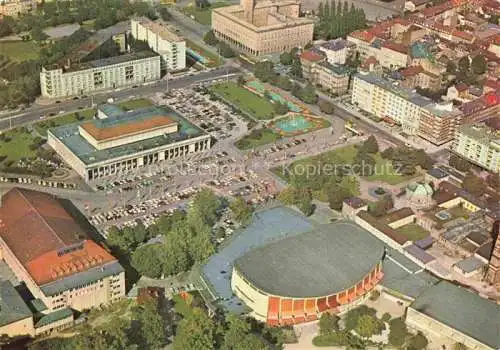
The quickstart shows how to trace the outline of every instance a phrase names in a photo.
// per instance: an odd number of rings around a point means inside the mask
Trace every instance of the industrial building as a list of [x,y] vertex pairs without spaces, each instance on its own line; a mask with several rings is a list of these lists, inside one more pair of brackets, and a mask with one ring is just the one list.
[[168,71],[176,71],[186,69],[186,42],[175,33],[167,27],[161,24],[154,22],[147,18],[143,18],[131,20],[131,34],[136,40],[145,41],[153,51],[159,54],[161,58],[162,67]]
[[295,0],[267,1],[241,0],[240,4],[217,8],[212,10],[212,28],[217,38],[227,43],[239,51],[252,57],[258,57],[263,55],[288,51],[296,47],[303,47],[312,41],[314,23],[311,19],[299,17],[300,11],[300,2]]
[[48,143],[59,155],[66,162],[87,182],[115,174],[129,172],[142,167],[163,162],[189,154],[206,150],[211,147],[211,137],[202,130],[166,106],[144,108],[131,111],[126,111],[114,105],[103,105],[98,108],[97,118],[93,120],[65,125],[48,130]]
[[80,311],[109,304],[125,296],[125,271],[116,259],[103,247],[91,239],[87,230],[72,213],[74,208],[70,208],[69,204],[49,194],[28,189],[14,188],[3,195],[0,210],[0,255],[17,279],[23,282],[37,301],[38,309],[47,313],[57,312],[72,322],[72,313],[68,313],[68,308]]

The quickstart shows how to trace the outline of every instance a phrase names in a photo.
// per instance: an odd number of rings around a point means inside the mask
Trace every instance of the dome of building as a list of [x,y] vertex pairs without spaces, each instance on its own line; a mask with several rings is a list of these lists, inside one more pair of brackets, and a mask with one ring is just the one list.
[[420,183],[414,182],[407,185],[406,190],[406,197],[410,205],[419,208],[424,208],[430,206],[432,203],[432,196],[434,192],[432,188],[429,184],[425,183]]

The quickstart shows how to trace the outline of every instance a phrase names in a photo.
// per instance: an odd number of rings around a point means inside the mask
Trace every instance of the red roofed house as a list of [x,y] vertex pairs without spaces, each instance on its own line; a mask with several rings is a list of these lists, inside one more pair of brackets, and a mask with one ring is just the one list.
[[300,58],[300,60],[302,68],[302,73],[304,78],[308,80],[311,75],[311,69],[313,64],[316,63],[324,62],[326,59],[326,57],[321,51],[309,50],[301,53]]
[[49,194],[27,189],[13,188],[2,196],[0,210],[0,256],[12,270],[18,279],[24,281],[35,298],[41,299],[49,311],[56,311],[66,307],[81,311],[113,302],[125,295],[125,282],[124,269],[112,255],[98,244],[89,238],[84,228],[69,213],[58,199]]
[[366,30],[359,30],[351,33],[347,36],[347,41],[355,45],[356,49],[359,53],[361,58],[363,59],[370,55],[372,49],[371,44],[376,38],[375,34],[373,32]]

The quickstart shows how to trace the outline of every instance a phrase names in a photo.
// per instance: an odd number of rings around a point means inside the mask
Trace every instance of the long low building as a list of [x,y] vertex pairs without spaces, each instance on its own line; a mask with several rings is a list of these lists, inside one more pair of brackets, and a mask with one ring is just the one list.
[[141,52],[125,54],[108,58],[73,64],[63,65],[59,64],[51,67],[43,67],[40,76],[41,93],[43,97],[50,98],[59,98],[71,96],[76,96],[101,90],[112,89],[124,86],[130,86],[147,82],[155,81],[161,78],[160,63],[160,56],[151,51],[143,51]]
[[320,314],[327,311],[336,313],[344,311],[354,303],[362,300],[378,283],[382,278],[382,261],[384,254],[384,246],[382,242],[353,222],[344,221],[318,227],[312,231],[278,241],[250,251],[235,261],[232,276],[232,290],[251,309],[254,317],[271,325],[284,325],[316,320]]
[[131,111],[126,111],[114,105],[104,105],[98,108],[97,119],[65,125],[48,130],[48,143],[85,181],[90,181],[115,174],[128,172],[149,165],[163,162],[189,154],[206,150],[211,147],[211,136],[166,106],[144,108]]
[[63,202],[49,194],[32,190],[13,188],[2,196],[0,211],[0,256],[19,280],[24,282],[34,298],[39,299],[47,313],[61,311],[70,308],[80,311],[111,303],[125,296],[125,271],[116,258],[89,237],[86,230],[69,211]]

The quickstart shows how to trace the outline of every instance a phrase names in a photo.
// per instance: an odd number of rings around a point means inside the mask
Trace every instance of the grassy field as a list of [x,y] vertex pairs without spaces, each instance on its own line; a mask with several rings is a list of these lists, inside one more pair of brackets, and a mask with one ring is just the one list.
[[0,140],[0,156],[8,156],[3,162],[4,163],[9,160],[10,160],[15,162],[24,157],[27,158],[36,156],[36,150],[32,150],[28,147],[33,143],[34,138],[27,130],[22,128],[18,128],[13,130],[3,133],[10,141]]
[[186,15],[190,16],[194,16],[194,19],[198,22],[204,25],[210,26],[211,24],[211,17],[212,9],[226,6],[229,5],[225,2],[214,2],[216,3],[212,3],[210,7],[202,9],[191,6],[186,7],[182,10]]
[[118,103],[117,105],[126,110],[131,110],[149,107],[153,105],[153,104],[149,99],[141,98],[139,99],[135,99]]
[[399,228],[396,231],[412,241],[415,241],[423,239],[429,236],[429,232],[423,228],[414,223],[410,223]]
[[218,55],[211,52],[202,47],[187,39],[185,39],[186,43],[186,47],[189,48],[209,60],[209,62],[205,64],[208,67],[216,67],[222,64],[223,63],[221,59]]
[[31,41],[0,41],[0,54],[9,57],[12,61],[16,61],[20,62],[32,59],[36,59],[39,57],[40,47],[35,43]]
[[220,84],[211,87],[212,90],[222,96],[229,102],[233,104],[245,112],[251,115],[256,119],[266,120],[267,119],[271,119],[275,116],[274,111],[273,104],[266,99],[259,96],[240,86],[233,82],[226,83]]
[[269,129],[258,129],[260,130],[255,130],[249,134],[240,139],[235,143],[236,147],[242,150],[250,149],[267,144],[272,143],[276,141],[281,138],[280,135]]
[[41,136],[46,137],[47,135],[47,129],[57,127],[65,124],[72,123],[79,121],[77,117],[77,114],[84,118],[80,120],[80,121],[92,119],[95,113],[95,109],[87,109],[76,112],[67,114],[52,118],[51,119],[34,124],[34,127]]

